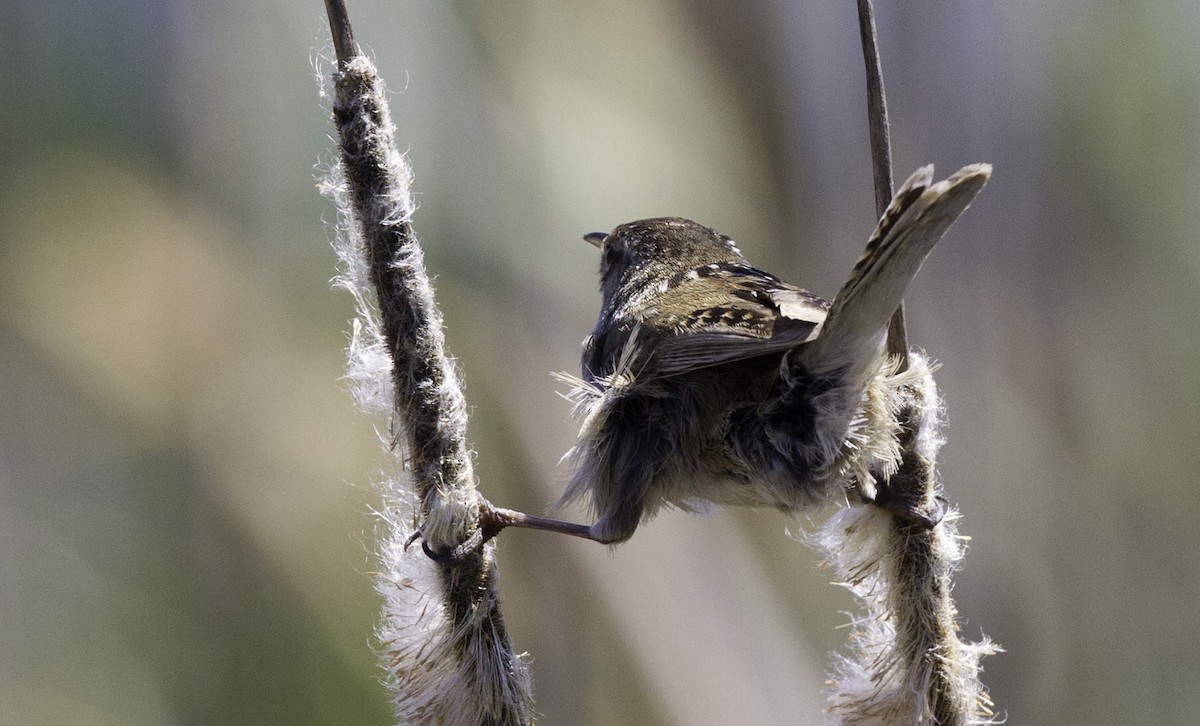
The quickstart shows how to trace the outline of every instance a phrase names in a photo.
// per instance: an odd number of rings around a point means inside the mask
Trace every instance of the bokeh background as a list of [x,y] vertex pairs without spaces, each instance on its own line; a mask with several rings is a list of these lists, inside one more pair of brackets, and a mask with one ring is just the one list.
[[[331,204],[314,187],[333,156],[313,58],[330,50],[320,2],[5,0],[0,10],[0,432],[0,724],[389,724],[391,715],[372,649],[373,483],[383,462],[372,422],[355,411],[340,379],[351,298],[332,289]],[[995,178],[924,268],[908,298],[911,339],[937,357],[951,423],[940,469],[972,544],[954,590],[967,637],[988,633],[1008,650],[984,662],[996,707],[1015,724],[1193,724],[1200,709],[1200,497],[1195,463],[1200,429],[1199,305],[1200,4],[911,0],[878,7],[898,178],[931,161],[943,175],[970,161],[994,162]],[[551,371],[572,370],[597,308],[594,253],[580,234],[663,213],[692,217],[735,237],[753,262],[831,297],[872,229],[871,177],[854,3],[823,0],[353,0],[354,27],[390,82],[399,137],[415,166],[421,232],[453,350],[465,374],[482,489],[496,503],[539,511],[557,496],[574,427]],[[723,511],[704,518],[667,512],[615,551],[531,532],[505,533],[499,547],[505,608],[517,647],[529,651],[544,724],[819,724],[827,655],[843,644],[850,600],[794,535],[810,525],[772,512]]]

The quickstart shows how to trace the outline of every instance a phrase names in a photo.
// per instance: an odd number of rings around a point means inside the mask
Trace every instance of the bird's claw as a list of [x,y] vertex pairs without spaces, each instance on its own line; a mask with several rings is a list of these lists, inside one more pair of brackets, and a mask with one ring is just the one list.
[[944,519],[949,504],[942,494],[936,495],[931,505],[924,506],[920,503],[902,495],[898,495],[891,487],[885,484],[879,487],[871,503],[887,511],[896,517],[914,526],[927,530],[933,529]]
[[421,530],[417,529],[406,541],[403,548],[407,550],[416,540],[421,539],[421,548],[425,555],[436,562],[443,563],[452,563],[461,562],[478,550],[489,540],[496,535],[504,525],[496,526],[495,509],[485,501],[480,506],[480,517],[478,526],[470,537],[455,547],[438,550],[431,548],[423,538]]

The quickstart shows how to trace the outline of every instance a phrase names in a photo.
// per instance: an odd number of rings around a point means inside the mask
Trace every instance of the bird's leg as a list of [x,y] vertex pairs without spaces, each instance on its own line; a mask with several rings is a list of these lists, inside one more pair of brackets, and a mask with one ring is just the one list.
[[[463,559],[506,528],[513,527],[541,530],[583,538],[603,544],[611,544],[610,539],[594,534],[590,526],[529,514],[495,506],[483,499],[480,505],[479,527],[472,536],[456,547],[443,551],[435,551],[422,541],[422,549],[427,556],[437,561],[457,561]],[[406,543],[406,547],[421,537],[418,529]]]
[[485,533],[484,542],[508,527],[515,527],[541,530],[569,535],[605,544],[609,543],[594,534],[590,526],[525,513],[513,510],[495,507],[485,503],[481,516],[481,528]]

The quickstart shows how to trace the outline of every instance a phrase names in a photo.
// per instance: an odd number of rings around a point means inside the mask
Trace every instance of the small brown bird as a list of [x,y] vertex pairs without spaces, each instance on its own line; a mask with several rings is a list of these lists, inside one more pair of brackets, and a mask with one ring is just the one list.
[[[664,503],[691,510],[709,503],[772,507],[795,512],[851,488],[873,501],[887,481],[876,481],[896,451],[895,432],[871,422],[882,414],[869,406],[873,386],[889,371],[884,346],[888,322],[924,259],[989,178],[990,166],[973,165],[934,185],[931,166],[919,170],[902,185],[833,304],[750,265],[730,238],[680,217],[640,220],[586,238],[601,249],[602,313],[584,345],[582,379],[574,394],[584,419],[579,441],[570,456],[576,470],[562,501],[587,498],[597,517],[587,535],[601,542],[622,542]],[[880,498],[897,514],[932,525],[941,513],[920,512],[887,496]]]
[[561,501],[587,500],[597,519],[590,527],[484,506],[480,537],[485,540],[507,525],[549,529],[608,543],[624,541],[665,503],[692,510],[710,503],[773,507],[788,512],[800,511],[851,490],[912,521],[933,527],[941,516],[888,495],[887,478],[899,455],[895,417],[882,403],[895,379],[884,347],[889,320],[927,255],[988,180],[992,167],[981,163],[965,167],[944,181],[933,183],[931,165],[918,170],[899,189],[846,282],[831,303],[750,265],[730,238],[683,218],[646,219],[584,237],[600,249],[601,312],[595,327],[584,343],[582,374],[572,394],[583,421],[578,442],[568,456],[575,470]]

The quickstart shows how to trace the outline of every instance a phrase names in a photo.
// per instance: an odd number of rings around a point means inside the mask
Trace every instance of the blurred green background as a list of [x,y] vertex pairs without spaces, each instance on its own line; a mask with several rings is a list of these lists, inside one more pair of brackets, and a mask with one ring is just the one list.
[[[333,155],[313,59],[330,48],[320,2],[6,0],[0,9],[0,359],[0,724],[389,724],[389,708],[371,646],[377,600],[371,587],[374,481],[383,462],[371,420],[355,412],[340,380],[351,298],[332,289],[331,206],[313,187]],[[911,339],[937,357],[951,424],[940,470],[972,543],[955,589],[966,637],[988,633],[1008,650],[983,664],[997,706],[1015,724],[1193,724],[1200,709],[1200,527],[1196,477],[1200,253],[1195,175],[1200,162],[1200,4],[1158,1],[1068,3],[911,1],[878,8],[898,178],[931,161],[943,176],[969,161],[993,161],[995,178],[927,264],[908,297]],[[539,511],[557,496],[574,427],[551,371],[572,370],[597,308],[594,252],[579,235],[647,215],[687,215],[735,237],[754,263],[831,297],[871,232],[873,211],[860,52],[851,1],[582,0],[350,2],[355,30],[390,82],[399,138],[415,165],[419,229],[446,317],[448,341],[465,374],[483,492],[497,503]],[[505,533],[500,544],[503,598],[517,648],[530,652],[539,710],[546,724],[819,724],[827,654],[843,644],[850,600],[791,533],[806,525],[771,512],[722,511],[705,518],[667,512],[615,551],[531,532]]]

